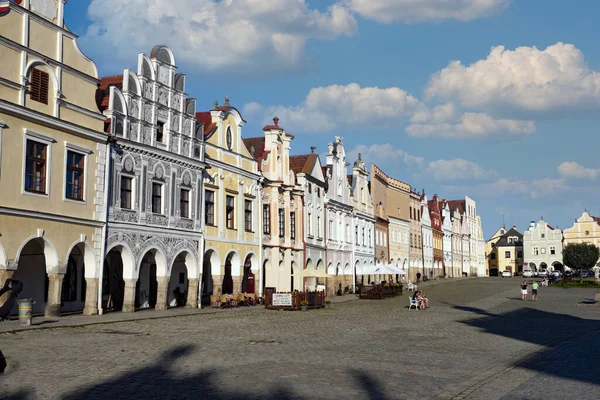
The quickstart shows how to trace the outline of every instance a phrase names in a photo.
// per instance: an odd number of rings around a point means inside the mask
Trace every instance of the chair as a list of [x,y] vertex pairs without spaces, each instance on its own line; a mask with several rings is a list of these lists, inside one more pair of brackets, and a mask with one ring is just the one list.
[[414,299],[411,297],[409,297],[409,310],[413,307],[417,310],[419,309],[418,300],[416,299],[412,300]]
[[407,290],[409,291],[413,291],[416,290],[415,286],[417,285],[413,285],[413,283],[412,282],[408,282],[407,286]]
[[230,307],[230,303],[227,298],[227,295],[221,295],[220,298],[220,306],[224,308],[228,308]]
[[219,298],[215,295],[211,295],[210,297],[211,307],[215,308],[219,308],[220,307],[220,303]]

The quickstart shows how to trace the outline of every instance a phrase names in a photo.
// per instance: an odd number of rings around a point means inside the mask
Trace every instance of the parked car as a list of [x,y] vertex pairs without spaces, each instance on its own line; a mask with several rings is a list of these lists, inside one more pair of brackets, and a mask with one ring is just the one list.
[[512,273],[510,271],[506,270],[502,272],[502,277],[511,277],[512,275]]
[[533,277],[533,271],[531,270],[524,270],[523,273],[523,277],[528,277],[526,278]]
[[568,270],[570,271],[565,271],[564,275],[566,276],[564,277],[570,278],[574,276],[573,271]]
[[582,273],[583,278],[591,278],[595,277],[595,274],[593,270],[584,270]]
[[548,275],[548,271],[545,269],[539,269],[538,272],[537,276],[542,277],[546,277]]
[[561,273],[560,271],[553,271],[552,274],[553,277],[560,278],[562,274]]

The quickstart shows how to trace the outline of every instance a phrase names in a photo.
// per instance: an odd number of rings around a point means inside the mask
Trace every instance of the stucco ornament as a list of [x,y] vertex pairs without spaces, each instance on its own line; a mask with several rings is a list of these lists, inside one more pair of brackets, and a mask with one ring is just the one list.
[[164,175],[164,171],[162,167],[160,165],[156,167],[155,176],[156,178],[161,179],[162,179]]
[[150,83],[146,83],[144,87],[144,97],[151,99],[153,98],[153,93],[154,93],[152,84]]
[[127,172],[131,172],[133,170],[134,166],[132,158],[128,157],[128,159],[127,157],[124,164],[124,168]]
[[185,173],[183,176],[183,182],[185,185],[189,185],[190,183],[190,177],[189,173]]

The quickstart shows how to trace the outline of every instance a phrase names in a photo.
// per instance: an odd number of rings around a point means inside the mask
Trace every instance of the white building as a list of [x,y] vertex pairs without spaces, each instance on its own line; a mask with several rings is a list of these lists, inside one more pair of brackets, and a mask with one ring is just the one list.
[[430,215],[428,205],[428,200],[426,195],[423,191],[421,198],[421,218],[423,253],[423,274],[428,277],[433,277],[433,264],[434,262],[433,257],[434,254],[433,249],[433,234]]
[[117,137],[118,143],[111,156],[112,172],[105,184],[112,188],[108,203],[108,227],[106,237],[106,256],[102,275],[101,309],[115,309],[131,312],[137,308],[154,307],[164,309],[173,301],[175,289],[187,294],[187,306],[196,307],[197,301],[203,238],[201,213],[198,207],[202,200],[204,162],[203,137],[195,134],[196,100],[186,99],[184,74],[176,74],[175,60],[170,49],[163,46],[155,46],[150,55],[139,54],[137,71],[126,69],[122,76],[101,79],[98,100],[102,97],[103,111],[107,119],[106,132]]
[[452,241],[452,235],[453,227],[450,209],[448,204],[446,200],[442,200],[442,207],[441,212],[443,231],[443,244],[444,266],[444,272],[447,277],[455,277],[454,270],[453,262]]
[[327,241],[327,272],[336,276],[333,285],[328,285],[328,291],[342,289],[346,286],[352,285],[353,270],[352,265],[353,247],[352,229],[353,223],[352,206],[350,200],[350,187],[347,180],[347,166],[345,150],[342,137],[336,136],[334,143],[329,143],[326,161],[327,203],[326,209],[327,229],[326,237]]
[[563,265],[562,246],[563,232],[559,229],[555,229],[542,219],[536,223],[532,220],[529,227],[523,234],[524,269],[530,269],[536,271],[539,269],[558,270],[562,270]]
[[481,217],[477,215],[476,219],[477,223],[476,251],[477,261],[477,276],[489,276],[489,270],[486,269],[486,255],[485,251],[486,243],[484,238],[483,233],[481,222]]
[[[319,156],[314,153],[315,147],[311,147],[311,153],[309,154],[290,156],[290,169],[295,173],[297,184],[304,190],[304,225],[303,229],[305,245],[305,260],[306,258],[305,268],[325,272],[326,253],[325,240],[325,200],[326,196],[325,185],[325,180]],[[316,290],[317,278],[306,278],[306,288],[309,290]]]
[[369,188],[368,179],[368,174],[364,162],[359,153],[358,160],[354,163],[353,170],[353,174],[348,177],[351,188],[351,203],[353,207],[353,223],[354,237],[352,249],[353,254],[354,278],[354,284],[361,281],[360,276],[369,274],[364,272],[373,268],[375,259],[375,249],[372,234],[375,230],[375,224],[374,209]]

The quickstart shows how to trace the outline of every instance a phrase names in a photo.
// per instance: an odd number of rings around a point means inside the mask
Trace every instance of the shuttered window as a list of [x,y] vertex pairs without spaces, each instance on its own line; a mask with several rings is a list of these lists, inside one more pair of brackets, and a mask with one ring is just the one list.
[[30,90],[30,99],[36,101],[40,102],[44,104],[48,104],[49,78],[49,74],[45,72],[38,69],[34,68],[31,73]]

